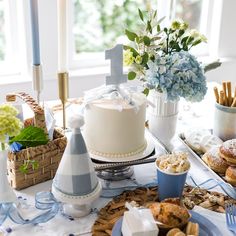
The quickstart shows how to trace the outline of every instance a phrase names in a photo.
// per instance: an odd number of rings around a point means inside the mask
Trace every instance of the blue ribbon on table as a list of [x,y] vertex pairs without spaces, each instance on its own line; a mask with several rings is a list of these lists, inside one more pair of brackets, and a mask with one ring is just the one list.
[[[199,187],[204,188],[208,190],[210,190],[216,187],[220,187],[226,195],[227,195],[235,199],[236,199],[236,189],[231,186],[228,184],[222,181],[220,181],[211,178],[198,184],[191,175],[188,175],[188,179],[187,180],[188,184],[193,186],[194,187]],[[107,187],[103,187],[101,197],[106,198],[111,198],[120,195],[122,192],[130,190],[134,190],[135,188],[142,187],[146,187],[144,188],[150,187],[154,187],[158,185],[158,182],[152,182],[147,184],[143,184],[135,183],[134,185],[119,187],[115,188]],[[191,180],[191,184],[189,183]]]
[[[41,214],[30,220],[28,219],[24,219],[20,214],[15,203],[0,203],[0,226],[4,223],[7,218],[10,218],[14,223],[19,224],[35,224],[44,223],[50,220],[56,216],[61,211],[62,207],[62,203],[57,201],[51,192],[38,192],[35,197],[35,207],[40,210],[46,211]],[[212,189],[216,187],[220,187],[227,195],[235,199],[236,199],[236,192],[234,188],[227,184],[222,181],[219,181],[214,179],[210,179],[198,184],[190,174],[188,177],[188,182],[191,181],[193,186],[200,187],[204,188],[208,190]],[[107,187],[103,187],[103,189],[101,197],[107,198],[111,198],[121,194],[123,191],[132,190],[138,187],[145,187],[145,188],[157,186],[157,182],[154,182],[146,184],[140,184],[135,181],[134,185],[129,186],[114,188]]]
[[195,187],[199,187],[204,188],[208,190],[210,190],[216,187],[220,187],[224,193],[232,198],[236,199],[236,189],[234,188],[230,185],[222,181],[217,181],[219,180],[213,179],[211,178],[206,180],[199,184],[197,184],[193,177],[190,175],[188,175],[188,180],[190,180],[193,184]]
[[48,210],[42,214],[37,216],[31,220],[23,218],[18,211],[15,203],[4,203],[0,204],[0,225],[2,225],[7,218],[10,218],[14,223],[19,224],[35,224],[44,223],[50,220],[56,216],[61,209],[61,203],[57,201],[51,192],[40,192],[36,194],[35,199],[35,207],[40,210]]

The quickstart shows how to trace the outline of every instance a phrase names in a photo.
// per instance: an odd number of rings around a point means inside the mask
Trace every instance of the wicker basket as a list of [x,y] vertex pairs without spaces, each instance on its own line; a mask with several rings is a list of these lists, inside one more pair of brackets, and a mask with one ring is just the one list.
[[[12,187],[18,190],[46,181],[53,178],[56,172],[62,156],[66,146],[66,138],[60,129],[54,129],[53,140],[48,142],[46,145],[42,145],[35,147],[24,149],[16,153],[9,152],[8,157],[8,170],[9,180]],[[44,111],[36,102],[33,98],[28,95],[24,93],[8,94],[5,100],[9,101],[13,101],[16,96],[22,99],[33,110],[34,114],[33,122],[34,126],[44,129],[47,133]],[[36,160],[39,164],[39,169],[33,170],[30,164],[29,166],[27,174],[20,172],[20,166],[24,164],[28,159]]]

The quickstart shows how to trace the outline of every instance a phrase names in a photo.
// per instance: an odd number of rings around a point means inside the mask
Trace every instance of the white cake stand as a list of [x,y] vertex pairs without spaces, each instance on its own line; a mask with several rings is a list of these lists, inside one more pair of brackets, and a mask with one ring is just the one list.
[[[155,143],[154,145],[153,139],[149,133],[150,132],[145,132],[145,136],[147,144],[146,148],[141,152],[135,155],[130,156],[126,157],[107,157],[96,155],[92,153],[90,153],[91,158],[96,161],[99,161],[105,163],[112,163],[127,162],[144,159],[150,156],[153,152],[155,148]],[[112,180],[116,181],[125,179],[129,178],[133,175],[134,171],[132,166],[127,166],[125,167],[120,167],[114,168],[98,171],[97,172],[97,176],[103,179],[108,180]]]

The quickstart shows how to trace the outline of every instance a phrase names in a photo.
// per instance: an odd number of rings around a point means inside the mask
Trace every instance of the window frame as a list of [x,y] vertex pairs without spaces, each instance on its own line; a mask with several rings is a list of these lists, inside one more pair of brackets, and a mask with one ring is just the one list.
[[[73,15],[74,8],[73,1],[69,1],[68,10],[68,50],[68,65],[71,70],[76,69],[93,68],[95,67],[108,66],[108,62],[105,60],[103,52],[86,53],[76,54],[75,50],[75,46],[73,33],[72,28],[73,30],[73,26],[74,18],[73,20],[74,13]],[[203,31],[202,29],[199,30],[205,34],[208,39],[208,44],[203,45],[203,44],[196,49],[192,51],[195,55],[201,57],[209,55],[209,47],[211,31],[211,20],[214,0],[205,0],[202,2],[204,11],[201,12],[201,17],[200,28],[204,27]],[[157,0],[157,8],[159,12],[159,18],[164,16],[166,17],[162,25],[168,25],[174,17],[173,11],[174,11],[176,0]],[[205,25],[205,19],[208,22]],[[205,15],[203,20],[203,14]]]

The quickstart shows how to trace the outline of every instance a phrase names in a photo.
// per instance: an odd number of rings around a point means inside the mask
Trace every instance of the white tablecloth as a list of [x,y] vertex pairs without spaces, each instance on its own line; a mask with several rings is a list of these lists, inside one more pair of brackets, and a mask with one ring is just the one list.
[[[44,236],[64,236],[72,234],[77,235],[90,235],[91,227],[96,219],[97,215],[94,213],[86,217],[72,220],[67,219],[59,214],[53,219],[46,223],[37,225],[15,225],[8,219],[1,227],[2,233],[3,235],[7,234],[6,230],[9,226],[13,231],[8,235],[15,236],[23,236],[27,235]],[[213,113],[214,105],[211,89],[209,94],[208,92],[207,98],[203,102],[196,104],[183,103],[179,116],[178,129],[177,133],[182,132],[186,129],[194,127],[208,128],[212,128],[213,122]],[[103,187],[113,187],[128,186],[138,184],[144,184],[156,181],[156,176],[155,163],[147,164],[134,167],[134,174],[130,180],[114,182],[110,182],[102,180]],[[40,213],[40,211],[34,208],[34,197],[37,192],[44,191],[50,191],[52,181],[48,181],[15,193],[20,197],[21,204],[21,208],[20,210],[23,216],[28,219]],[[191,167],[190,173],[198,184],[207,179],[214,177],[207,168],[203,165],[194,157],[190,155]],[[198,207],[196,210],[205,216],[219,227],[222,232],[222,235],[231,235],[231,232],[227,230],[225,223],[225,214],[216,213],[204,210]],[[168,147],[172,150],[178,150],[187,151],[187,150],[176,136],[173,141]],[[100,198],[93,204],[93,208],[99,209],[106,205],[107,202],[111,200],[110,198]],[[222,191],[219,187],[213,190]]]

